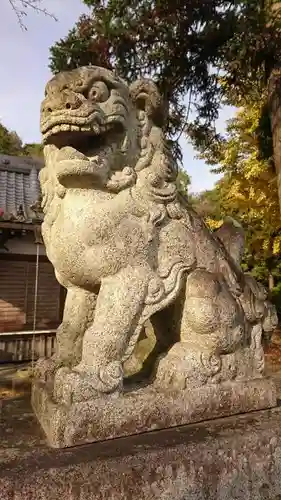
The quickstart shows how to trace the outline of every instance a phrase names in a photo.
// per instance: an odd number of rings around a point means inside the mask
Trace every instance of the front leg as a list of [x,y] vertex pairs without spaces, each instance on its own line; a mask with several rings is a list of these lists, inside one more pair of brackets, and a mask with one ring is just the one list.
[[93,292],[90,292],[76,287],[72,287],[67,289],[67,294],[64,309],[63,320],[58,329],[56,335],[56,351],[54,355],[51,359],[41,359],[37,362],[36,369],[36,376],[42,379],[46,380],[56,372],[59,367],[72,367],[81,361],[82,354],[82,343],[84,334],[88,326],[93,320],[97,295]]
[[95,307],[97,298],[97,294],[77,287],[68,288],[64,309],[63,320],[57,331],[56,340],[57,338],[57,346],[55,355],[57,362],[64,366],[74,367],[81,359],[82,353],[82,345],[83,337],[88,326],[92,323],[95,311]]
[[149,280],[151,276],[151,270],[144,266],[124,268],[114,276],[105,278],[102,282],[96,304],[94,321],[87,329],[83,338],[82,358],[80,362],[71,373],[63,371],[57,376],[56,392],[57,398],[64,394],[70,390],[66,386],[68,376],[71,381],[74,396],[67,394],[67,398],[78,399],[87,393],[87,398],[92,397],[98,393],[108,393],[122,387],[123,375],[122,360],[132,336],[141,330],[141,318],[147,293]]

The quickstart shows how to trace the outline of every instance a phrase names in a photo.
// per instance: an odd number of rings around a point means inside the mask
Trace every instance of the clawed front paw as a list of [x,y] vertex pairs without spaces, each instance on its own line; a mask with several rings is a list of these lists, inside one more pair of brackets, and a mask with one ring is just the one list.
[[96,364],[97,368],[93,369],[94,364],[90,366],[82,362],[77,365],[74,369],[74,371],[80,374],[84,377],[88,379],[91,384],[99,391],[105,393],[110,393],[122,388],[123,378],[123,370],[121,362],[117,361],[113,361],[104,366],[99,366]]
[[123,376],[122,363],[113,361],[106,366],[94,371],[93,368],[81,363],[71,370],[70,368],[63,367],[58,370],[55,376],[54,391],[54,399],[58,402],[68,405],[82,401],[86,401],[102,397],[106,394],[118,393],[122,390]]
[[55,356],[49,358],[39,358],[35,365],[34,370],[34,378],[41,382],[45,383],[53,379],[56,373],[60,368],[69,366],[68,360],[64,359],[60,359]]
[[49,381],[54,375],[57,366],[55,360],[52,358],[46,359],[48,358],[39,358],[39,359],[35,365],[34,370],[34,378],[39,381],[45,383]]
[[99,379],[103,386],[103,392],[112,392],[118,389],[121,389],[123,384],[123,371],[122,364],[118,361],[114,361],[103,367],[101,367],[99,371]]
[[71,404],[89,400],[94,399],[98,397],[98,392],[94,386],[91,382],[88,377],[81,373],[79,373],[66,367],[63,367],[58,370],[55,376],[54,385],[53,396],[55,401],[66,406],[70,406]]

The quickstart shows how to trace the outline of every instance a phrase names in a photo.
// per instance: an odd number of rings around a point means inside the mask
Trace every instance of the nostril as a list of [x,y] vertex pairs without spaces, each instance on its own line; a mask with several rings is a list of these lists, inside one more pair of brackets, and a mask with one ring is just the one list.
[[68,101],[65,106],[67,110],[68,109],[71,109],[71,105]]

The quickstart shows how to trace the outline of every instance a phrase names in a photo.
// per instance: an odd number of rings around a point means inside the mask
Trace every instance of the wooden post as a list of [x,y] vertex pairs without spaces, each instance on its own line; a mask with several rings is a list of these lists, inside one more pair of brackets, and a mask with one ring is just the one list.
[[268,99],[269,109],[271,120],[271,128],[272,132],[274,163],[277,176],[277,181],[278,191],[280,210],[281,212],[281,68],[275,68],[272,72],[269,79],[268,90]]

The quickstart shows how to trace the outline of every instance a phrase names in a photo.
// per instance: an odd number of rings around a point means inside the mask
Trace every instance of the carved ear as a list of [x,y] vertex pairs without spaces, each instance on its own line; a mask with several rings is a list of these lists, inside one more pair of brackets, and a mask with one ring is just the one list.
[[149,119],[157,126],[162,127],[164,123],[165,119],[165,109],[163,101],[157,87],[152,80],[146,79],[139,79],[132,83],[129,88],[131,100],[138,110],[145,111]]
[[230,217],[226,217],[223,224],[219,229],[215,231],[215,235],[220,239],[231,256],[239,266],[244,252],[245,244],[245,234],[243,228],[237,221]]

